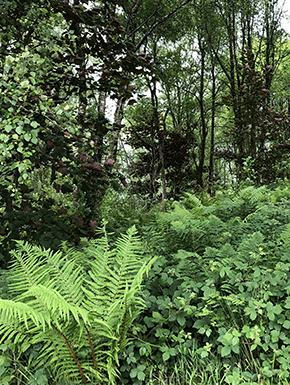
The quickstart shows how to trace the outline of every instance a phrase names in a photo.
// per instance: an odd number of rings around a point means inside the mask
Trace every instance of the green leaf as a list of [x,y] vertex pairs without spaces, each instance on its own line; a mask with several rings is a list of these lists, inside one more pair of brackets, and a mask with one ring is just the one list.
[[268,314],[268,317],[272,322],[275,318],[275,316],[273,312],[269,311],[268,310],[267,316]]
[[231,352],[232,349],[231,348],[229,345],[225,345],[227,346],[223,346],[221,350],[221,356],[224,357],[228,356]]
[[33,128],[37,128],[39,125],[39,123],[35,121],[31,121],[33,122],[30,122],[30,124]]
[[29,385],[47,385],[48,379],[46,375],[44,373],[44,369],[38,369],[32,377],[30,378]]
[[226,382],[230,385],[239,385],[241,383],[241,379],[239,373],[235,372],[234,371],[231,375],[227,375],[225,379]]
[[31,137],[31,134],[30,133],[26,133],[24,136],[24,138],[26,141],[30,141]]
[[12,129],[13,127],[11,125],[7,125],[4,127],[5,131],[9,133]]
[[257,344],[252,344],[251,347],[251,351],[255,350],[257,346]]
[[23,126],[17,126],[16,129],[17,134],[19,134],[19,135],[23,132],[22,127]]
[[290,327],[290,321],[289,320],[285,320],[283,324],[283,327],[287,329],[289,329]]
[[170,355],[173,356],[177,355],[178,351],[174,348],[170,348],[169,351]]
[[281,314],[282,310],[283,311],[282,307],[278,304],[276,304],[273,308],[274,313],[278,315]]
[[[241,335],[241,333],[236,329],[235,328],[232,332],[232,335],[238,337],[242,336]],[[243,331],[244,333],[244,328]]]
[[145,346],[141,346],[139,350],[139,352],[140,356],[145,355],[147,351],[146,347]]
[[29,81],[30,80],[26,79],[21,82],[20,83],[20,87],[25,88],[27,88],[29,85]]
[[164,320],[163,316],[158,312],[153,311],[155,312],[152,313],[152,317],[159,322],[160,322]]
[[11,380],[11,376],[7,375],[9,376],[5,376],[2,380],[1,378],[1,384],[5,385],[9,385]]
[[237,337],[233,337],[232,342],[231,340],[232,345],[238,345],[239,343],[239,338]]
[[20,163],[18,166],[18,169],[21,174],[22,172],[23,171],[27,168],[26,167],[24,163]]
[[137,377],[138,372],[137,368],[135,368],[131,370],[130,373],[130,377],[133,378]]
[[245,309],[245,313],[249,315],[251,320],[255,320],[257,316],[257,314],[254,308],[252,307],[246,307]]
[[239,354],[240,350],[240,349],[239,345],[235,345],[231,347],[232,351],[237,354]]
[[[3,368],[11,366],[10,365],[8,357],[1,355],[0,358],[0,368],[3,367]],[[5,369],[4,370],[5,372]]]
[[177,320],[179,324],[179,325],[184,326],[186,322],[186,320],[183,314],[182,313],[178,313],[177,316]]
[[286,300],[284,307],[287,309],[290,309],[290,297],[287,297]]
[[140,381],[143,381],[145,378],[144,370],[146,369],[145,365],[138,365],[137,368],[132,369],[130,372],[130,377],[133,378],[137,377]]
[[278,330],[272,330],[271,333],[271,339],[273,343],[278,342],[280,333]]
[[170,353],[168,349],[167,351],[165,351],[162,355],[162,357],[163,361],[167,361],[170,357]]
[[0,134],[0,141],[4,141],[2,142],[7,143],[9,140],[9,136],[5,134]]
[[230,333],[226,333],[223,337],[227,342],[226,342],[227,344],[229,340],[230,341],[232,338],[232,334]]
[[141,371],[138,371],[138,375],[137,376],[138,380],[142,381],[145,380],[145,373]]

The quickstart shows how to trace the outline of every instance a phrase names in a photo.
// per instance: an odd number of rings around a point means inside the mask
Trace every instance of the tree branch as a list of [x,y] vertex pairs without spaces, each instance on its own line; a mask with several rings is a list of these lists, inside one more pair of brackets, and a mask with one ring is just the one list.
[[137,45],[136,47],[136,51],[138,50],[150,34],[160,25],[165,21],[169,19],[172,16],[179,10],[186,5],[192,1],[193,0],[186,0],[183,2],[177,7],[165,16],[151,25],[151,26],[144,34],[141,40]]

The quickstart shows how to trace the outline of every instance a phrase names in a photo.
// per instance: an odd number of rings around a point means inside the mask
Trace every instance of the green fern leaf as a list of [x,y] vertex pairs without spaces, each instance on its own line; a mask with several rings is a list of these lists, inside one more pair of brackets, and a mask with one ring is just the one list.
[[[31,365],[36,369],[49,365],[57,381],[65,378],[78,384],[86,382],[97,383],[112,383],[115,378],[119,352],[129,343],[127,332],[134,320],[145,306],[142,298],[136,295],[140,289],[143,277],[149,270],[156,258],[145,263],[142,254],[142,246],[134,226],[116,242],[115,248],[110,248],[107,234],[82,249],[67,248],[64,243],[62,251],[54,252],[19,242],[13,253],[14,261],[11,271],[11,292],[14,301],[0,299],[0,328],[1,342],[9,340],[18,344],[20,351],[26,351],[30,344],[41,344],[41,350]],[[86,358],[82,359],[84,350]]]

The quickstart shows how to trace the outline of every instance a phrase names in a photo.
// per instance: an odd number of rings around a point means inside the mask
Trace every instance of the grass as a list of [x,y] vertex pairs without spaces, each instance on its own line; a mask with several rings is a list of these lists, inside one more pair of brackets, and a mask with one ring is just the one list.
[[201,360],[200,356],[194,351],[190,351],[185,348],[183,348],[178,356],[177,361],[173,368],[168,368],[164,363],[164,367],[157,372],[152,371],[150,378],[146,385],[212,385],[223,384],[225,379],[225,371],[223,365],[219,363],[212,362],[208,359]]
[[174,367],[170,367],[164,363],[163,367],[157,371],[152,369],[151,374],[145,385],[227,385],[225,384],[234,385],[246,384],[251,385],[290,385],[290,382],[273,377],[269,378],[261,377],[255,380],[246,380],[239,376],[238,371],[236,376],[232,376],[232,368],[230,365],[217,360],[214,356],[210,358],[201,359],[199,354],[194,351],[190,351],[184,348],[177,357]]

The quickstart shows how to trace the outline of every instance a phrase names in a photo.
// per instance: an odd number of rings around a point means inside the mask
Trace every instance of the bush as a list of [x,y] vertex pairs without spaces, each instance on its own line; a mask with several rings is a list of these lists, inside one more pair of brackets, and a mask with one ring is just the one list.
[[194,196],[187,196],[183,202],[175,203],[169,212],[156,214],[156,221],[145,227],[142,233],[149,250],[158,252],[163,255],[154,265],[142,293],[148,307],[134,322],[132,332],[137,338],[122,354],[121,383],[139,385],[147,383],[152,374],[157,378],[160,372],[169,379],[179,358],[180,347],[190,352],[184,355],[189,359],[192,352],[199,356],[201,373],[208,367],[206,360],[216,363],[223,381],[230,384],[249,383],[286,383],[289,376],[290,348],[290,302],[288,297],[290,290],[290,234],[288,189],[276,199],[277,190],[247,188],[232,199],[219,200],[209,206],[205,206]]
[[[54,252],[19,242],[16,250],[12,252],[14,262],[9,274],[11,281],[7,290],[13,299],[0,298],[0,349],[4,353],[0,358],[1,377],[8,383],[20,377],[32,384],[36,377],[37,385],[44,384],[51,377],[50,383],[72,384],[101,384],[114,382],[118,365],[118,354],[129,342],[127,332],[133,321],[144,306],[144,300],[136,295],[139,291],[143,275],[147,274],[154,259],[146,263],[142,255],[141,244],[134,227],[117,240],[115,248],[110,248],[106,235],[79,250],[69,249],[64,245],[62,251]],[[24,360],[26,369],[24,374],[18,364],[23,364]],[[34,374],[28,377],[29,372]]]

